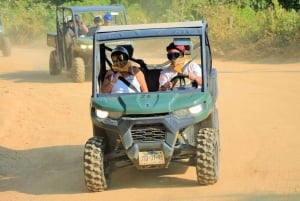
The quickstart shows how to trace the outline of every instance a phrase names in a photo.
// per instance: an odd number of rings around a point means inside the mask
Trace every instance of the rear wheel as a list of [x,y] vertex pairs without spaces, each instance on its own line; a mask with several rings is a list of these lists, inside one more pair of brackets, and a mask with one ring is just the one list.
[[85,66],[84,61],[81,57],[78,57],[74,58],[73,62],[73,66],[71,70],[71,75],[74,82],[79,82],[77,83],[84,82],[85,80]]
[[196,137],[196,164],[197,180],[200,185],[207,185],[216,183],[218,179],[219,175],[219,147],[218,132],[216,129],[208,128],[204,128],[200,129]]
[[104,154],[105,145],[105,141],[103,137],[95,137],[97,136],[90,138],[86,143],[84,153],[84,168],[85,182],[88,190],[93,192],[104,191],[108,186],[109,174],[108,169],[109,171],[109,166],[107,161],[105,161]]
[[62,69],[58,67],[56,60],[56,52],[54,49],[52,52],[51,50],[49,61],[49,71],[50,75],[57,75],[61,73],[62,71]]

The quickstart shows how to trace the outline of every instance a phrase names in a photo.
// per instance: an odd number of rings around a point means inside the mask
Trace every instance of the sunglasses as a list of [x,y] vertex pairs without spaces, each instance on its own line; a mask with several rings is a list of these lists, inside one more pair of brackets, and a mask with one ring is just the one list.
[[127,62],[127,61],[124,57],[124,55],[120,54],[115,54],[111,56],[112,62],[114,66],[121,67],[121,68],[125,66]]
[[173,60],[178,58],[181,54],[177,52],[171,52],[167,54],[167,57],[169,60]]
[[114,63],[121,62],[125,60],[123,55],[121,54],[115,54],[111,56],[113,64]]

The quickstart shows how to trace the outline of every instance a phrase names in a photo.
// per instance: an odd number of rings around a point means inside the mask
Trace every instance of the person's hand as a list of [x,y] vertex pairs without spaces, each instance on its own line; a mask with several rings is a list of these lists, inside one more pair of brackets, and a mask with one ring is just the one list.
[[121,75],[122,77],[121,73],[117,72],[116,72],[113,77],[112,83],[113,81],[115,84]]
[[173,83],[169,81],[167,82],[163,85],[163,89],[166,90],[167,89],[171,89],[173,87]]
[[192,80],[196,80],[196,78],[197,78],[195,74],[191,73],[189,73],[188,76],[189,79]]

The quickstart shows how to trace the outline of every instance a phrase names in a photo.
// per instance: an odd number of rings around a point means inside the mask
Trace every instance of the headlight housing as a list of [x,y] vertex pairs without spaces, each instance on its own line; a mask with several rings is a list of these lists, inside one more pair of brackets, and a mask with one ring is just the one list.
[[198,114],[202,112],[203,110],[203,105],[201,104],[197,104],[199,105],[196,105],[192,107],[191,107],[188,109],[191,114]]
[[120,112],[110,112],[103,110],[99,109],[95,109],[95,113],[98,118],[103,119],[108,118],[108,117],[112,119],[119,119],[122,115],[122,113]]
[[109,112],[109,118],[113,119],[117,119],[121,118],[122,114],[121,112]]
[[106,111],[98,109],[95,109],[95,113],[98,118],[102,118],[103,119],[108,117],[109,113]]
[[203,106],[202,104],[198,104],[198,105],[193,106],[187,109],[183,109],[179,110],[173,112],[176,117],[180,118],[184,118],[188,116],[189,115],[196,115],[200,114],[203,110]]

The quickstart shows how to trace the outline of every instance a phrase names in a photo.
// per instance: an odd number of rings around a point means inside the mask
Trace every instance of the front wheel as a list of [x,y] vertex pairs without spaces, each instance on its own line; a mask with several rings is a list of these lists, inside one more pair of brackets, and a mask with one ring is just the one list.
[[109,169],[108,165],[108,161],[105,161],[104,157],[105,141],[103,137],[96,137],[96,136],[91,138],[87,141],[85,145],[84,156],[84,168],[85,182],[88,190],[94,192],[104,191],[108,186],[109,175],[108,171]]
[[80,83],[85,81],[85,65],[84,61],[81,57],[77,57],[75,58],[74,58],[73,62],[73,66],[71,70],[71,75],[74,82],[76,82]]
[[197,180],[200,185],[208,185],[216,183],[218,179],[219,175],[219,147],[218,132],[216,129],[208,128],[204,128],[200,129],[196,137],[196,164]]

